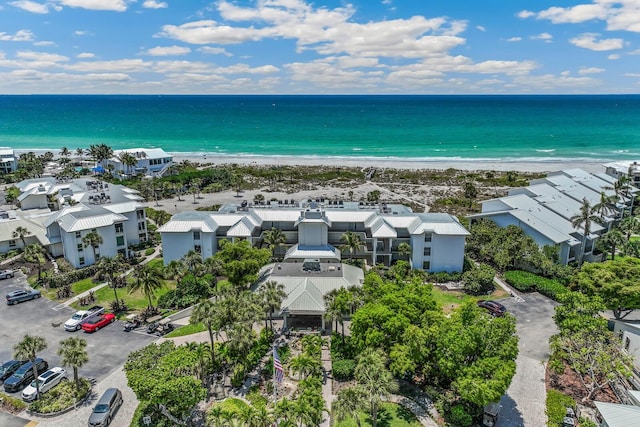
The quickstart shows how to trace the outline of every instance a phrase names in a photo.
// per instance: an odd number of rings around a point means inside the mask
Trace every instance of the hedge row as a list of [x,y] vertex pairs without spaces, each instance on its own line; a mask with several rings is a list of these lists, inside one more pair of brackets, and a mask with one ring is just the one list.
[[558,391],[553,389],[547,391],[546,406],[546,410],[548,418],[548,427],[562,427],[564,418],[566,413],[566,408],[576,409],[576,403],[573,398]]
[[504,278],[509,285],[522,292],[528,292],[537,291],[546,296],[553,299],[557,299],[557,296],[562,293],[567,292],[567,288],[556,280],[542,277],[530,272],[518,270],[504,272]]
[[51,276],[48,280],[48,286],[52,288],[58,288],[64,286],[64,285],[73,283],[96,275],[98,271],[98,267],[96,264],[80,269],[71,271],[67,273]]

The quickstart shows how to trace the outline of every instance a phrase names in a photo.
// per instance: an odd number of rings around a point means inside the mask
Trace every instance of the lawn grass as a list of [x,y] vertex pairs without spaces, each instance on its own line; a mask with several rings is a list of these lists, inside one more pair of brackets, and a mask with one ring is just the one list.
[[147,264],[153,267],[157,268],[161,268],[164,266],[163,261],[164,260],[160,257],[161,258],[156,258],[148,262]]
[[182,326],[167,334],[163,336],[166,338],[172,338],[190,335],[202,332],[207,331],[206,327],[202,324],[197,324],[195,325],[189,324]]
[[[397,404],[391,403],[382,403],[379,410],[377,418],[377,426],[410,427],[418,427],[422,425],[409,410]],[[356,421],[352,418],[348,418],[344,420],[333,424],[336,427],[357,427]],[[372,426],[370,415],[362,412],[360,414],[361,427]]]
[[444,312],[448,313],[459,306],[467,302],[472,302],[474,303],[480,299],[493,300],[509,297],[509,294],[499,287],[490,295],[480,296],[473,296],[466,294],[462,291],[454,291],[444,290],[434,285],[432,293],[434,299],[439,305],[443,307]]
[[[116,290],[119,300],[123,300],[131,311],[144,310],[149,304],[147,297],[139,290],[130,294],[130,287],[120,288]],[[114,289],[108,286],[106,286],[94,292],[95,304],[101,305],[105,307],[109,307],[109,305],[114,299]],[[171,281],[165,281],[164,286],[155,292],[155,297],[152,297],[152,303],[156,303],[159,297],[163,295],[172,289],[175,289],[175,282]],[[75,309],[80,309],[78,302],[71,304]]]
[[215,407],[219,408],[225,412],[235,414],[239,414],[242,410],[248,406],[246,402],[236,398],[228,398],[221,402],[215,404],[211,407]]
[[[72,295],[76,296],[93,288],[101,284],[103,282],[94,282],[90,276],[89,278],[84,279],[74,282],[70,285],[73,293]],[[57,292],[58,288],[52,288],[46,290],[42,289],[43,296],[49,299],[55,300],[57,297]]]

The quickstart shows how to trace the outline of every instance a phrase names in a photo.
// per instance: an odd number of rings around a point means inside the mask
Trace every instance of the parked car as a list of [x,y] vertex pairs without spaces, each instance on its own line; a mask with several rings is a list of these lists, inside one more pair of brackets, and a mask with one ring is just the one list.
[[55,367],[48,370],[41,375],[22,391],[22,397],[24,401],[32,401],[37,398],[36,381],[38,382],[40,394],[45,393],[57,385],[62,381],[66,379],[66,371],[60,367]]
[[86,332],[96,332],[101,328],[115,321],[115,316],[112,312],[98,316],[94,317],[88,320],[82,324],[82,329]]
[[[3,382],[5,391],[11,393],[16,392],[27,386],[34,378],[33,367],[32,363],[28,361],[15,371],[13,375]],[[39,357],[35,359],[37,374],[39,375],[48,369],[48,363]]]
[[14,276],[14,271],[12,270],[4,270],[0,271],[0,279],[4,279],[13,278]]
[[123,402],[122,394],[118,388],[108,388],[103,394],[98,401],[92,412],[88,421],[88,427],[105,427],[109,425],[115,414]]
[[92,318],[100,315],[104,313],[104,307],[96,305],[87,310],[78,311],[68,320],[64,324],[65,330],[70,331],[76,331],[82,328],[82,324]]
[[6,295],[7,305],[14,305],[26,301],[34,299],[40,298],[41,295],[39,290],[32,289],[28,290],[20,289],[22,290],[13,291]]
[[4,382],[3,381],[12,376],[15,371],[27,362],[23,361],[15,360],[10,360],[0,365],[0,381]]
[[507,311],[505,306],[495,301],[487,300],[479,300],[477,303],[478,307],[484,308],[493,316],[502,317]]

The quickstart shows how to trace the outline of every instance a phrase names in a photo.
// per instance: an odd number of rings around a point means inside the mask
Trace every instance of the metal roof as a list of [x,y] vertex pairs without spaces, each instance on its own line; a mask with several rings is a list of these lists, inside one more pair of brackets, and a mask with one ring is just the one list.
[[341,260],[340,251],[331,245],[321,246],[302,246],[298,244],[295,244],[285,253],[285,259],[298,259],[315,258],[328,259],[326,258]]
[[640,407],[631,405],[627,405],[617,404],[595,401],[596,407],[608,427],[640,427]]
[[157,231],[161,233],[182,233],[197,230],[203,232],[213,233],[217,230],[218,225],[209,212],[193,211],[183,211],[173,216],[170,221],[161,226]]
[[62,229],[68,232],[72,232],[85,230],[113,225],[117,222],[127,221],[128,219],[122,215],[113,213],[103,208],[99,209],[89,209],[76,211],[67,213],[60,217],[56,220]]
[[378,238],[396,238],[397,234],[396,230],[388,224],[385,221],[382,217],[376,216],[374,221],[370,221],[369,227],[372,232],[372,236]]
[[251,221],[249,217],[245,216],[228,230],[226,234],[229,237],[251,237],[253,232],[257,225],[252,221]]
[[[163,149],[159,148],[130,148],[132,149],[116,150],[113,151],[113,156],[110,160],[114,162],[118,162],[120,161],[118,157],[121,153],[126,152],[135,156],[138,160],[144,159],[148,159],[167,158],[172,157],[171,155],[166,153]],[[144,157],[139,157],[135,155],[139,153],[144,153]]]

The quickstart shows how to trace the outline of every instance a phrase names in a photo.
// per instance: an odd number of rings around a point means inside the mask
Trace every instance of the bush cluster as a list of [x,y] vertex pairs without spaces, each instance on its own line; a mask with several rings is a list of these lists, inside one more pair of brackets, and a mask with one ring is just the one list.
[[27,405],[20,399],[11,396],[0,392],[0,408],[1,408],[10,412],[17,412],[21,411],[26,408]]
[[30,409],[35,412],[45,414],[49,414],[59,412],[72,406],[86,395],[90,388],[90,382],[86,379],[80,378],[80,387],[76,391],[76,384],[72,381],[64,381],[48,392],[41,395],[40,399],[30,405]]
[[157,303],[158,307],[168,309],[180,309],[188,307],[212,296],[213,290],[210,284],[214,283],[214,279],[210,274],[200,278],[191,274],[186,276],[178,282],[176,289],[173,289],[160,296]]
[[270,350],[271,348],[274,336],[274,332],[269,329],[262,329],[259,338],[253,345],[249,351],[247,356],[239,363],[235,367],[232,373],[231,380],[232,387],[240,387],[244,381],[246,373],[251,371]]
[[51,288],[56,288],[85,279],[91,277],[95,276],[98,271],[98,266],[95,264],[84,268],[71,271],[63,274],[51,276],[48,280],[48,286]]
[[518,270],[504,272],[504,277],[509,285],[522,292],[528,292],[537,291],[546,296],[555,300],[559,294],[567,292],[567,288],[556,280],[542,277],[530,272]]
[[576,403],[573,398],[553,389],[547,391],[546,406],[546,410],[548,418],[548,427],[561,427],[566,413],[566,408],[571,407],[569,408],[576,409]]
[[348,381],[353,379],[355,370],[356,363],[355,359],[356,351],[351,342],[351,336],[346,336],[343,338],[339,333],[333,333],[331,340],[332,374],[334,378],[340,381]]

